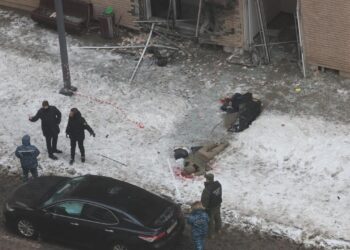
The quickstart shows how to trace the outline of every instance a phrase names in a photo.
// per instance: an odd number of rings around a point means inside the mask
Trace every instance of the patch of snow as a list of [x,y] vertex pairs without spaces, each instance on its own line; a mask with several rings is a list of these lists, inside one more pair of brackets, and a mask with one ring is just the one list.
[[[69,50],[72,82],[78,89],[78,93],[70,98],[57,94],[61,84],[61,66],[59,61],[57,37],[55,33],[37,27],[28,19],[0,9],[0,18],[10,19],[11,25],[0,27],[4,45],[0,49],[0,118],[0,169],[20,173],[20,165],[13,153],[22,136],[27,133],[32,137],[32,143],[41,149],[39,173],[69,175],[93,174],[106,175],[133,183],[157,193],[171,196],[187,204],[199,199],[203,186],[203,176],[192,179],[174,178],[172,172],[178,165],[172,157],[172,149],[179,143],[176,139],[177,125],[188,118],[196,104],[188,104],[187,97],[160,89],[143,88],[126,83],[124,73],[133,69],[134,63],[107,51]],[[223,212],[225,221],[233,226],[240,227],[246,230],[258,229],[273,234],[288,236],[298,242],[338,249],[350,247],[349,204],[350,148],[349,125],[328,122],[316,117],[293,116],[282,114],[265,112],[248,130],[230,137],[231,146],[213,163],[213,174],[223,184],[224,195]],[[39,121],[31,124],[27,117],[36,113],[45,98],[62,111],[62,120],[58,146],[64,152],[56,162],[48,159]],[[77,159],[73,166],[69,166],[69,140],[63,136],[71,107],[77,107],[97,134],[96,139],[87,135],[85,142],[87,162],[83,164]],[[209,96],[215,86],[208,81],[201,93]],[[167,68],[169,76],[179,76],[184,82],[189,80],[177,72]],[[72,46],[79,46],[80,41],[69,36],[68,43]],[[45,54],[33,58],[33,49]],[[124,166],[102,156],[109,157],[128,165]],[[114,74],[106,75],[100,74],[111,68]],[[239,84],[236,90],[246,90],[246,85]],[[189,135],[196,132],[181,128]],[[27,53],[21,49],[27,47],[32,51]],[[202,119],[197,124],[206,126]],[[174,81],[172,89],[179,88]],[[227,92],[233,91],[227,86]]]

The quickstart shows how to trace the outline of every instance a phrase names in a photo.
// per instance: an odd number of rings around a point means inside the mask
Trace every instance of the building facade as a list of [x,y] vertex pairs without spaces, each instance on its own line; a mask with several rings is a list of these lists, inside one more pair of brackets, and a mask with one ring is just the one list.
[[[112,6],[116,15],[114,20],[122,26],[134,29],[139,29],[139,20],[157,20],[166,23],[171,22],[174,29],[185,31],[187,36],[194,37],[198,28],[199,40],[202,43],[216,44],[228,47],[251,49],[259,32],[259,25],[256,7],[256,0],[89,0],[93,6],[94,16],[96,20],[107,6]],[[342,72],[350,72],[350,57],[346,56],[350,53],[350,0],[295,0],[261,0],[264,6],[264,12],[267,23],[282,13],[287,13],[294,15],[297,1],[300,3],[300,34],[304,55],[304,62],[308,65],[320,66],[338,70]],[[30,11],[39,6],[39,0],[0,0],[0,5]],[[197,28],[197,21],[200,2],[202,2],[200,24]]]

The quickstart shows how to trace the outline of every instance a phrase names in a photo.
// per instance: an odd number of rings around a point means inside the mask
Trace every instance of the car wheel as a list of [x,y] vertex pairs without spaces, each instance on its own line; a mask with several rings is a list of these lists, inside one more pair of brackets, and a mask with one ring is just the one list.
[[37,230],[36,230],[34,225],[33,224],[30,220],[24,219],[23,218],[18,220],[16,225],[17,229],[17,232],[22,236],[26,238],[30,238],[33,239],[37,238],[38,234]]
[[114,243],[111,249],[112,250],[131,250],[129,247],[124,244],[120,243]]

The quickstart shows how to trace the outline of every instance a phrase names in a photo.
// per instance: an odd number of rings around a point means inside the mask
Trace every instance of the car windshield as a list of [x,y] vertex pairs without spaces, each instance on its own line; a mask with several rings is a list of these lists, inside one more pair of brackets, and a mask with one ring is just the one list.
[[51,204],[64,197],[74,191],[76,188],[78,186],[84,181],[85,177],[86,176],[81,176],[69,180],[61,185],[51,196],[48,200],[45,201],[43,205],[46,206]]

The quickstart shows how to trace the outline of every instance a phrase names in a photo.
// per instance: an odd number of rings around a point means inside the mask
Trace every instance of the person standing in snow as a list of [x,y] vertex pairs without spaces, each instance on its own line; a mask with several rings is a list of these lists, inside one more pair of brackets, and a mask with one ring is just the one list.
[[47,150],[48,150],[49,158],[54,159],[52,160],[57,160],[57,157],[53,154],[56,153],[62,153],[62,151],[57,149],[58,134],[60,133],[59,125],[61,121],[61,112],[54,106],[50,106],[47,100],[42,101],[42,108],[39,109],[37,113],[34,117],[30,116],[29,119],[31,122],[35,122],[39,119],[41,119],[41,126],[43,134],[46,140]]
[[91,127],[87,124],[86,120],[82,117],[80,111],[76,108],[72,108],[69,115],[69,118],[66,130],[66,136],[70,138],[71,148],[71,158],[70,162],[71,166],[74,162],[76,145],[78,142],[78,146],[80,150],[81,156],[81,161],[85,163],[85,153],[84,144],[85,134],[84,129],[88,130],[91,136],[95,137],[95,134]]
[[214,232],[218,233],[221,231],[222,223],[221,218],[220,211],[222,200],[222,187],[219,181],[214,181],[214,175],[210,173],[205,175],[206,180],[204,184],[206,186],[205,187],[202,193],[201,200],[202,203],[209,215],[209,238],[213,237]]
[[208,214],[206,213],[202,204],[200,201],[196,201],[198,202],[193,203],[191,207],[191,212],[187,219],[188,224],[191,225],[192,240],[193,240],[195,246],[195,250],[204,250],[205,238],[208,232],[208,225],[209,221]]
[[40,153],[40,152],[35,146],[30,144],[30,137],[29,135],[25,135],[22,139],[22,145],[17,147],[15,152],[16,158],[17,156],[20,160],[21,165],[23,172],[23,177],[24,181],[28,180],[29,171],[30,172],[33,178],[39,177],[38,176],[38,170],[37,172],[38,163],[37,158]]

